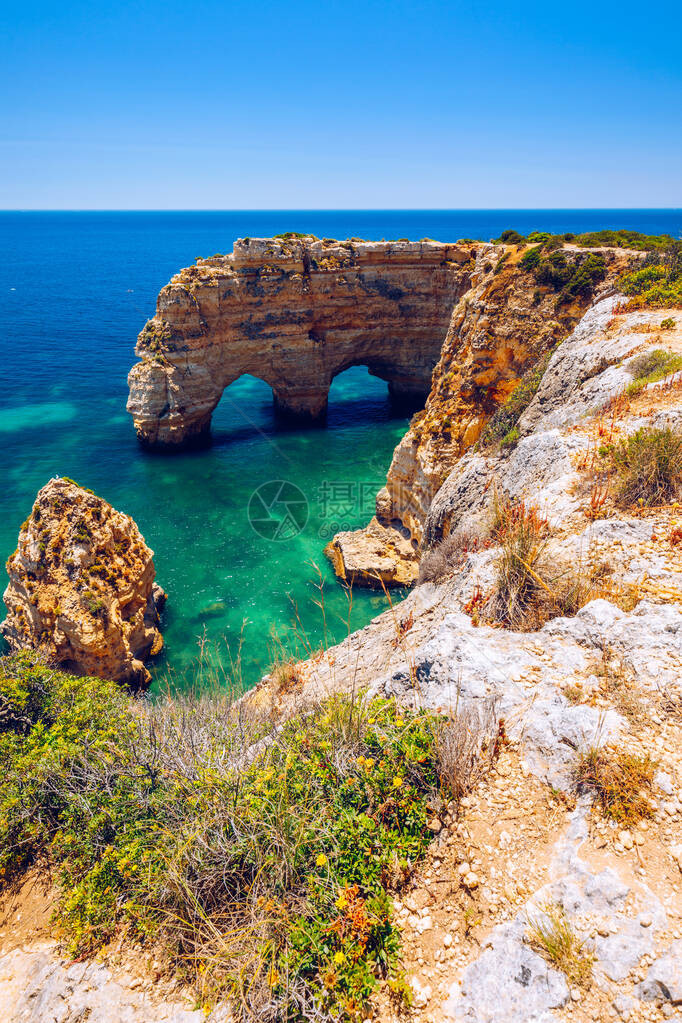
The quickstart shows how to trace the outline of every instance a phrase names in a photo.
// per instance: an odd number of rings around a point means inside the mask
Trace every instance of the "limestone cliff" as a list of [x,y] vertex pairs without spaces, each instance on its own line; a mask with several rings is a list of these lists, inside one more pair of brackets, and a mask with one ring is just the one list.
[[[329,546],[337,573],[343,576],[345,565],[352,565],[354,581],[372,585],[379,576],[384,584],[409,584],[416,578],[419,548],[430,503],[459,457],[477,441],[491,416],[515,388],[525,371],[566,337],[594,298],[588,290],[569,301],[555,288],[538,285],[532,273],[520,263],[524,247],[480,245],[471,272],[471,287],[455,305],[424,410],[413,418],[410,429],[395,450],[385,486],[376,497],[376,517],[366,529],[337,535]],[[604,251],[605,272],[597,293],[608,293],[633,256],[622,250]],[[566,259],[580,260],[586,255],[566,248]]]
[[[617,295],[596,302],[550,360],[538,393],[521,420],[517,448],[463,454],[433,501],[426,525],[432,541],[457,530],[490,529],[491,489],[513,502],[531,502],[548,523],[547,554],[560,582],[567,565],[582,588],[575,603],[528,632],[486,623],[479,612],[498,587],[505,563],[499,533],[477,547],[461,545],[439,573],[336,647],[298,666],[301,685],[294,697],[264,681],[256,697],[282,714],[333,692],[361,691],[464,719],[466,729],[479,728],[488,707],[504,719],[508,746],[493,775],[454,810],[444,808],[429,825],[435,835],[430,859],[417,882],[394,903],[404,936],[401,960],[413,992],[413,1018],[420,1023],[501,1023],[678,1020],[682,996],[682,843],[682,525],[678,492],[650,506],[618,500],[617,479],[604,478],[604,445],[618,444],[641,430],[682,430],[682,372],[633,387],[641,361],[657,350],[682,354],[682,322],[667,309],[623,312]],[[580,766],[592,761],[610,765],[647,764],[651,789],[638,789],[626,765],[620,782],[625,799],[645,794],[649,801],[641,813],[617,812],[599,797],[599,788],[582,784]],[[533,922],[553,916],[585,965],[586,981],[576,981],[568,962],[555,955],[548,939],[535,940]],[[374,1017],[392,1023],[401,1017],[384,1001]]]
[[129,408],[139,438],[148,445],[177,446],[204,438],[210,429],[211,416],[226,386],[245,373],[259,377],[272,387],[276,405],[285,412],[314,418],[324,414],[332,378],[354,364],[366,365],[373,374],[388,381],[393,395],[426,398],[454,305],[469,287],[476,247],[472,244],[447,245],[435,242],[341,242],[306,238],[238,239],[232,254],[197,261],[197,265],[181,270],[159,294],[156,316],[141,331],[136,350],[141,359],[129,372]]
[[3,597],[9,613],[1,631],[12,649],[35,648],[43,650],[48,658],[76,672],[138,684],[146,683],[150,677],[143,662],[162,648],[158,611],[166,596],[154,582],[153,552],[149,549],[132,519],[111,507],[107,502],[67,479],[54,478],[38,492],[31,514],[20,530],[17,550],[6,562],[10,581]]

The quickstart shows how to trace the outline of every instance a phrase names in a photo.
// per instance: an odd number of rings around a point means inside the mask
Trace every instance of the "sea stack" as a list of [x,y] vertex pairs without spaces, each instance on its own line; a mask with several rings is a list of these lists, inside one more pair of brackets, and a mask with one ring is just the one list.
[[10,581],[3,597],[9,614],[0,628],[12,650],[40,649],[49,660],[79,674],[94,675],[136,685],[145,685],[151,677],[143,662],[162,649],[163,641],[159,629],[159,613],[166,595],[156,583],[153,555],[132,518],[122,513],[90,491],[65,478],[54,478],[38,492],[31,514],[20,530],[17,549],[6,563]]

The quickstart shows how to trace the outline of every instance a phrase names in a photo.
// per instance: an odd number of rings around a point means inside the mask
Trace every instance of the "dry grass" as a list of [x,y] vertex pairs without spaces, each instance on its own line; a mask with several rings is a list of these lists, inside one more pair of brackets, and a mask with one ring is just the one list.
[[540,617],[540,609],[554,600],[553,590],[543,577],[546,573],[546,558],[549,530],[547,521],[539,515],[536,509],[522,502],[516,503],[495,501],[493,535],[501,549],[497,564],[497,576],[495,590],[487,603],[486,616],[490,620],[508,627],[520,630],[537,627]]
[[451,576],[455,571],[463,565],[468,555],[483,548],[488,542],[482,533],[471,530],[461,529],[454,532],[423,554],[419,567],[418,585],[429,582],[439,583]]
[[274,662],[269,673],[271,678],[279,693],[287,693],[301,686],[302,681],[299,664],[293,657]]
[[648,718],[642,699],[633,683],[633,679],[621,660],[607,644],[602,651],[602,657],[595,670],[595,674],[600,680],[600,689],[602,693],[610,702],[616,711],[626,718],[633,725],[641,724]]
[[537,915],[528,919],[528,931],[527,936],[530,946],[553,966],[563,972],[571,985],[585,988],[591,985],[594,955],[577,935],[563,908],[557,905],[548,904],[541,907]]
[[477,598],[467,610],[476,612],[479,619],[519,631],[529,631],[541,628],[550,619],[561,616],[572,617],[591,600],[604,597],[625,610],[631,610],[640,598],[639,587],[634,584],[624,584],[614,577],[612,566],[604,560],[598,561],[589,556],[574,563],[551,551],[549,526],[533,507],[527,504],[506,502],[495,507],[495,522],[491,541],[500,545],[496,568],[497,573],[493,592],[481,600]]
[[450,791],[456,802],[473,789],[494,765],[506,740],[504,721],[498,717],[496,703],[490,700],[481,711],[474,707],[459,711],[438,730],[436,742],[439,775]]
[[592,745],[580,754],[574,768],[574,783],[579,794],[590,793],[597,799],[604,815],[627,827],[653,815],[652,798],[654,776],[657,764],[648,755],[644,756],[613,748]]

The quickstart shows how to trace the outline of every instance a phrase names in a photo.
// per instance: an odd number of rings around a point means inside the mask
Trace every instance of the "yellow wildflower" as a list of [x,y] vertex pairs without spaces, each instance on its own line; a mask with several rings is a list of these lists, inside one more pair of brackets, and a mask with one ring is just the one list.
[[395,776],[393,780],[393,786],[394,788],[399,789],[403,784],[403,778],[399,776]]
[[374,765],[375,762],[373,758],[365,758],[364,763],[365,767],[367,770],[371,770]]
[[316,863],[318,867],[324,867],[328,861],[326,855],[323,853],[319,853],[316,859]]
[[338,965],[342,964],[345,960],[345,956],[343,952],[337,951],[334,955],[334,963]]
[[404,724],[404,719],[400,717],[396,718],[396,725],[400,727],[401,726]]
[[336,905],[338,909],[343,910],[348,906],[348,899],[344,894],[340,894],[336,901]]

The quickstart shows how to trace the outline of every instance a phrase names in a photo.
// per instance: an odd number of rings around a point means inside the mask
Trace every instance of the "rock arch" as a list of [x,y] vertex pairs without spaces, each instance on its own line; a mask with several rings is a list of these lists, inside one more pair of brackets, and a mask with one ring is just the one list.
[[351,365],[366,365],[371,373],[387,381],[393,395],[426,398],[455,302],[469,287],[474,246],[431,242],[340,242],[307,238],[237,240],[232,255],[212,257],[180,271],[160,293],[155,317],[141,331],[136,350],[141,359],[130,371],[128,408],[140,441],[151,446],[183,446],[202,440],[209,434],[212,414],[227,386],[246,373],[262,379],[271,387],[277,409],[287,414],[313,420],[324,416],[332,379]]

